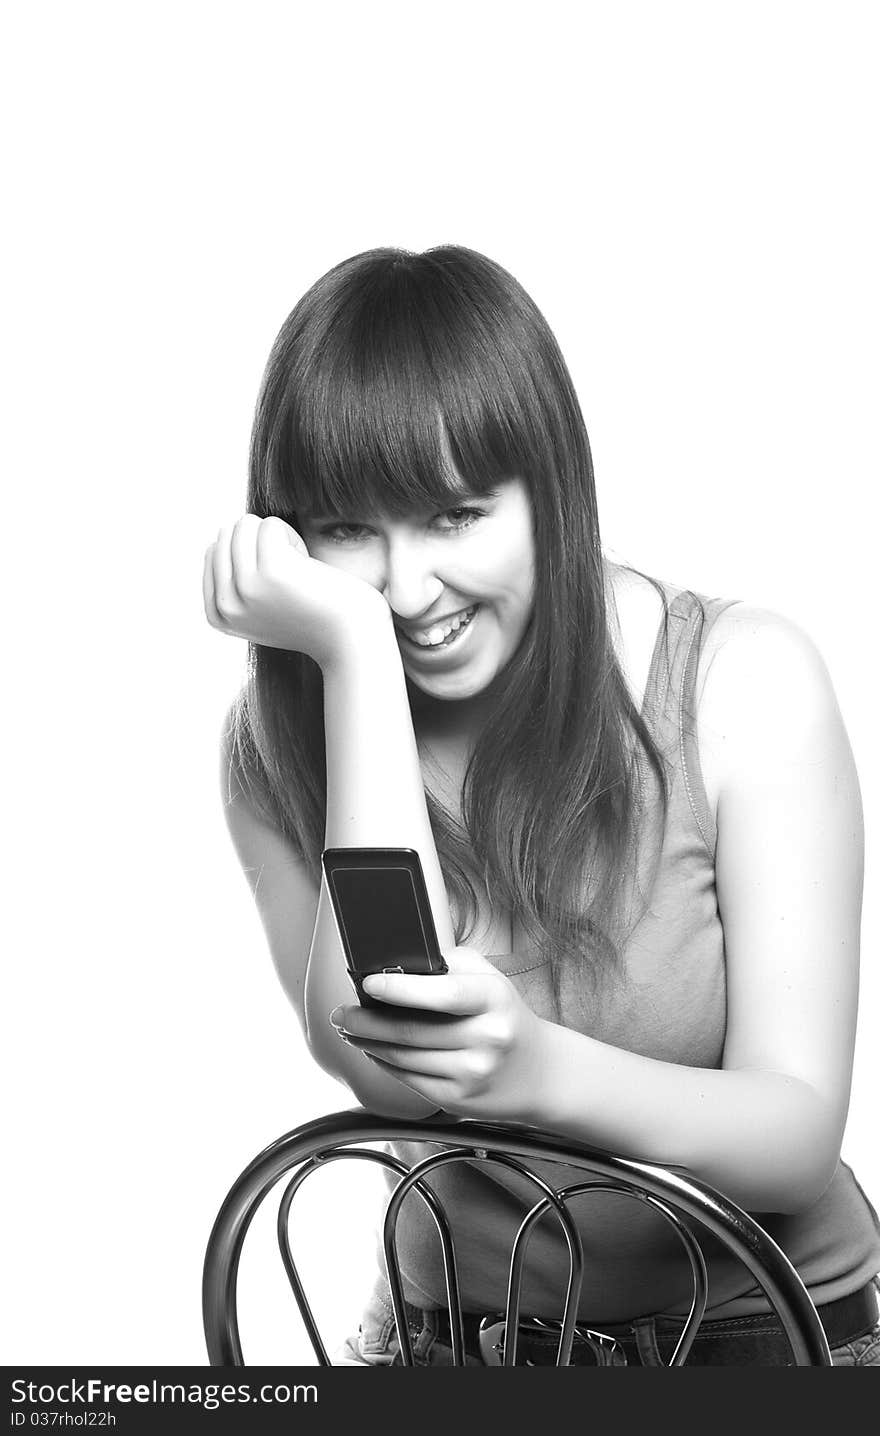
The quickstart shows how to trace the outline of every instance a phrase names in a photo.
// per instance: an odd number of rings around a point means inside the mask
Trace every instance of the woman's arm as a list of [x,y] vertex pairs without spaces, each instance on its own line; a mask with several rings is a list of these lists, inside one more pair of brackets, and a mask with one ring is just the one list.
[[[461,1015],[461,1028],[446,1035],[461,1051],[426,1051],[402,1046],[372,1013],[347,1012],[347,1020],[373,1055],[394,1066],[413,1088],[459,1115],[527,1123],[629,1156],[687,1167],[751,1211],[795,1211],[810,1205],[824,1191],[836,1167],[848,1106],[856,1018],[863,855],[862,806],[852,754],[826,667],[812,643],[796,626],[768,612],[737,608],[720,631],[700,702],[700,740],[721,776],[716,864],[718,902],[724,930],[728,985],[728,1023],[722,1070],[695,1068],[644,1058],[551,1023],[532,1020],[506,984],[474,962],[474,972],[432,979],[433,1007]],[[406,977],[386,977],[382,983],[384,1001],[418,1006],[421,997]],[[412,1033],[407,1040],[429,1045],[431,1039]]]
[[[422,776],[402,666],[389,609],[386,622],[375,622],[323,669],[327,788],[325,847],[368,846],[410,847],[419,852],[441,951],[452,949],[455,939],[444,882],[429,821]],[[326,890],[323,884],[305,982],[305,1011],[310,1049],[324,1068],[347,1083],[365,1107],[387,1115],[424,1116],[438,1109],[368,1062],[356,1048],[343,1042],[329,1021],[330,1012],[342,1004],[351,1004],[353,995]]]
[[[814,1201],[829,1183],[838,1159],[849,1100],[857,1006],[859,938],[863,875],[863,822],[858,780],[849,743],[827,670],[812,642],[794,625],[766,611],[731,610],[706,678],[699,714],[700,741],[721,774],[715,880],[724,935],[728,991],[727,1033],[721,1072],[651,1062],[558,1030],[547,1046],[551,1056],[537,1119],[550,1122],[554,1113],[572,1135],[687,1166],[752,1210],[799,1210]],[[578,1091],[590,1093],[581,1109]]]
[[[231,529],[223,528],[205,553],[202,584],[207,619],[219,631],[273,647],[306,652],[321,668],[324,677],[327,777],[326,846],[407,846],[419,851],[441,949],[451,951],[454,938],[446,895],[429,820],[401,662],[389,607],[376,588],[334,567],[312,559],[301,536],[279,518],[245,514]],[[235,767],[227,728],[221,742],[221,781],[225,815],[239,859],[251,885],[276,966],[319,1064],[348,1085],[363,1104],[390,1115],[425,1117],[437,1108],[378,1070],[340,1039],[328,1020],[331,1009],[352,997],[337,932],[324,899],[290,842],[253,810]]]

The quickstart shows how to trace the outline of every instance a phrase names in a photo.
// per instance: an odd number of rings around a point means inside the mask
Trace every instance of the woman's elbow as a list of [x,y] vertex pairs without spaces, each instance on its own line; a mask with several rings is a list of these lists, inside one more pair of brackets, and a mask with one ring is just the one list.
[[772,1200],[772,1193],[768,1195],[768,1201],[760,1209],[774,1211],[787,1215],[795,1215],[808,1210],[818,1203],[833,1180],[838,1164],[838,1158],[832,1164],[824,1166],[820,1169],[802,1173],[798,1172],[792,1179],[779,1185],[777,1200]]
[[334,1043],[319,1043],[313,1039],[308,1042],[312,1058],[323,1071],[346,1087],[356,1102],[363,1108],[376,1116],[390,1119],[419,1120],[437,1110],[435,1105],[422,1098],[392,1078],[381,1078],[372,1070],[372,1066],[359,1053],[356,1063],[345,1059],[352,1049],[348,1048],[341,1052],[337,1051],[338,1041],[334,1036]]
[[833,1180],[839,1164],[842,1133],[840,1125],[825,1102],[812,1089],[799,1121],[792,1121],[788,1131],[788,1140],[775,1144],[767,1165],[768,1195],[761,1208],[792,1216],[807,1211],[819,1202]]

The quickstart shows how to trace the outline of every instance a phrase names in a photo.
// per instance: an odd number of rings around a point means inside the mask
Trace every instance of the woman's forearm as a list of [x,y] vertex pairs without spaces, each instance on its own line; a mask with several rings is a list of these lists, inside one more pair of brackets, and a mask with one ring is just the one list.
[[811,1086],[794,1077],[771,1071],[702,1069],[654,1060],[612,1046],[546,1021],[541,1028],[540,1076],[530,1108],[511,1117],[622,1156],[686,1168],[748,1211],[798,1211],[815,1201],[832,1178],[839,1150],[839,1119]]
[[[325,847],[374,846],[415,848],[420,857],[441,950],[453,947],[455,939],[443,878],[432,833],[402,665],[389,610],[387,625],[372,620],[334,663],[324,668],[324,713],[327,779]],[[346,1083],[365,1107],[389,1115],[425,1117],[436,1107],[384,1073],[355,1049],[342,1041],[329,1023],[329,1013],[338,1005],[352,1004],[354,994],[346,973],[328,896],[323,885],[306,977],[305,1006],[310,1046],[320,1065]]]

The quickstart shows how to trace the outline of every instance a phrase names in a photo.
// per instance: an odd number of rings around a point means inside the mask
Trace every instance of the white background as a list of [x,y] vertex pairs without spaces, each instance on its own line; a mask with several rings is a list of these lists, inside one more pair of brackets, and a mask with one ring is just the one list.
[[[591,432],[606,550],[683,586],[766,605],[795,619],[818,643],[832,674],[861,774],[867,829],[863,995],[854,1095],[843,1154],[877,1202],[878,933],[876,688],[878,281],[876,7],[852,3],[479,4],[154,4],[32,4],[9,15],[2,67],[7,212],[4,275],[4,569],[8,639],[5,755],[8,1122],[3,1360],[10,1363],[203,1364],[199,1272],[214,1212],[240,1168],[278,1134],[352,1099],[312,1065],[279,985],[222,820],[216,771],[220,717],[243,676],[244,645],[207,627],[201,601],[202,555],[220,527],[243,512],[247,439],[258,382],[276,329],[304,290],[335,262],[371,246],[467,243],[511,269],[543,309],[567,356]],[[370,1190],[326,1174],[301,1228],[329,1341],[355,1326],[369,1259]],[[249,1361],[308,1360],[308,1350],[274,1253],[271,1216],[256,1225],[242,1271],[242,1332]]]

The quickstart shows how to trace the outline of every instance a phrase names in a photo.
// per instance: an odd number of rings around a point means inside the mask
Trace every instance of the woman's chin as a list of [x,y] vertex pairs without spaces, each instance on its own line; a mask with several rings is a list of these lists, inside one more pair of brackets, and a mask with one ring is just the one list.
[[485,690],[494,675],[474,668],[431,673],[421,668],[417,673],[413,667],[407,666],[406,671],[410,682],[422,692],[438,699],[451,700],[476,697]]
[[408,682],[417,693],[418,702],[428,704],[433,701],[439,704],[470,704],[476,709],[491,708],[500,672],[493,664],[483,667],[432,675],[407,671]]

